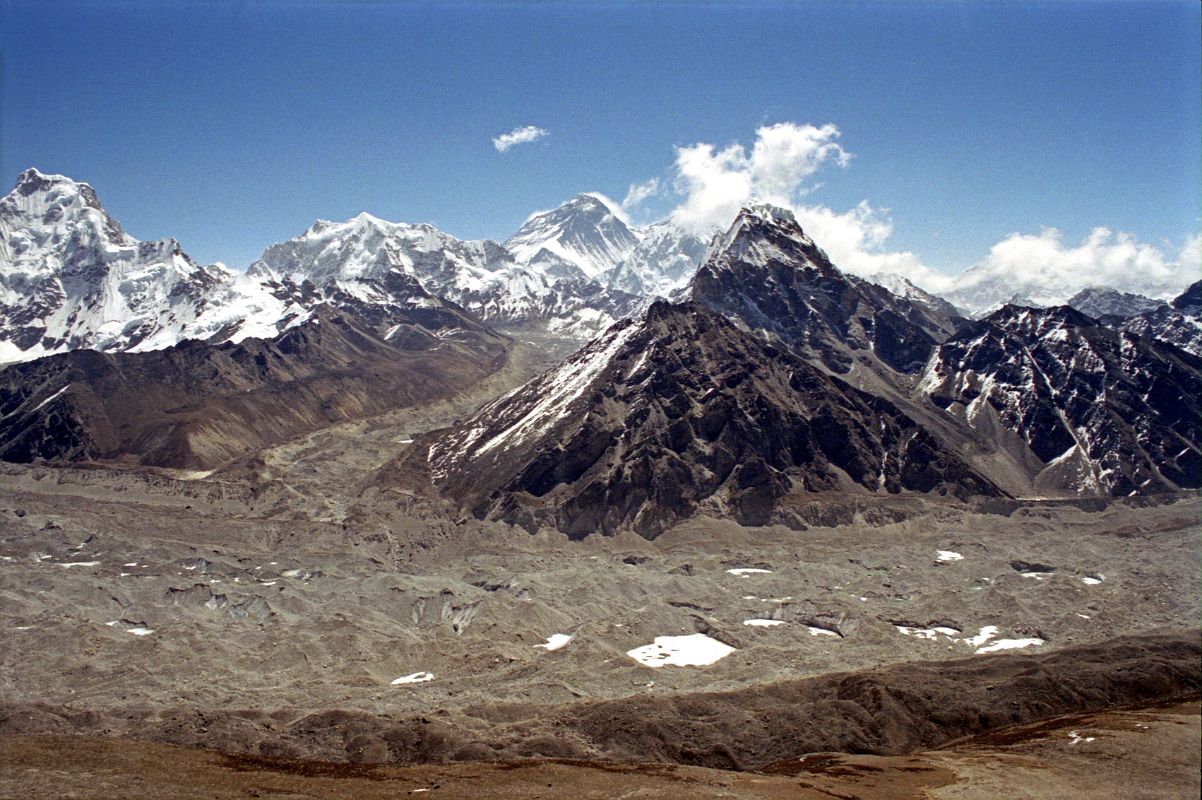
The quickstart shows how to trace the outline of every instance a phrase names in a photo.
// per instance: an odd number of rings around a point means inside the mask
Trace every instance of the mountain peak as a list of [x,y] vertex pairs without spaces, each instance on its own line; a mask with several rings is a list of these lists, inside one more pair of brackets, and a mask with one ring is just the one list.
[[540,251],[545,250],[578,267],[590,279],[621,264],[639,243],[639,237],[626,223],[616,208],[604,196],[593,193],[582,193],[553,209],[532,215],[505,244],[518,262],[528,263],[537,257]]
[[807,261],[830,263],[816,246],[814,242],[803,230],[791,210],[765,203],[753,203],[741,208],[735,219],[723,234],[715,238],[704,260],[704,264],[724,255],[728,258],[736,258],[763,265],[772,260],[785,260],[803,250]]
[[35,191],[41,191],[55,184],[67,184],[75,186],[86,185],[79,183],[64,175],[43,173],[33,166],[20,173],[14,188],[24,194],[29,194]]
[[[27,199],[22,205],[26,213],[42,215],[47,204],[69,205],[76,198],[82,199],[82,205],[99,211],[103,211],[94,191],[89,184],[76,181],[65,175],[44,173],[32,166],[20,173],[9,198],[34,198],[32,207]],[[46,195],[54,195],[48,198],[42,198]]]
[[937,338],[942,338],[955,327],[947,312],[894,295],[885,289],[842,273],[802,229],[790,211],[764,203],[744,207],[726,233],[716,238],[689,288],[690,297],[751,328],[782,338],[790,346],[841,374],[851,370],[858,351],[864,358],[877,359],[898,373],[920,370]]
[[1007,303],[983,319],[987,321],[1005,327],[1019,326],[1036,330],[1052,325],[1094,326],[1099,323],[1092,317],[1068,305],[1060,305],[1045,307],[1030,306],[1013,303]]
[[743,218],[777,224],[786,224],[799,225],[793,212],[789,209],[766,202],[753,202],[740,209],[736,219]]
[[1094,318],[1112,317],[1127,318],[1150,311],[1164,304],[1163,301],[1153,299],[1142,295],[1126,292],[1103,286],[1088,286],[1070,298],[1064,303]]

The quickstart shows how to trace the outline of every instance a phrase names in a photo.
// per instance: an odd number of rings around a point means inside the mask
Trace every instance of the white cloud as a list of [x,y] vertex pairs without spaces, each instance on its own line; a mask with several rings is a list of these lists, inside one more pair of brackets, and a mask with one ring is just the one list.
[[986,258],[957,278],[953,295],[978,307],[1002,302],[1016,295],[1039,304],[1061,303],[1086,286],[1105,286],[1158,298],[1171,298],[1199,277],[1199,252],[1202,247],[1202,237],[1193,236],[1175,257],[1166,256],[1162,249],[1139,240],[1131,234],[1100,227],[1093,229],[1078,245],[1066,245],[1059,229],[1047,228],[1036,234],[1013,233],[992,246]]
[[631,220],[624,207],[612,198],[600,192],[593,191],[582,193],[599,201],[616,217],[629,227],[632,224]]
[[[1171,298],[1202,275],[1202,235],[1191,236],[1177,254],[1141,241],[1131,234],[1096,228],[1078,245],[1065,244],[1059,231],[1050,227],[1037,234],[1013,233],[995,244],[980,263],[957,276],[927,267],[915,252],[888,249],[894,225],[887,209],[876,208],[866,200],[845,212],[804,201],[812,186],[806,182],[825,165],[847,166],[852,156],[839,145],[840,130],[833,124],[818,126],[785,122],[759,128],[750,150],[737,142],[722,149],[705,142],[676,148],[671,188],[680,200],[669,216],[678,224],[702,234],[730,225],[741,206],[759,200],[792,209],[799,223],[841,270],[867,277],[881,273],[899,274],[926,290],[944,295],[973,310],[984,310],[1018,295],[1040,304],[1060,304],[1085,287],[1102,285],[1159,298]],[[631,208],[665,188],[656,178],[630,187],[622,207]]]
[[648,199],[657,195],[660,191],[660,180],[654,177],[644,182],[637,184],[631,184],[626,195],[621,204],[623,208],[628,211],[636,207]]
[[495,137],[492,141],[497,151],[503,153],[515,145],[533,142],[543,138],[549,135],[549,131],[533,125],[525,125]]
[[1181,271],[1190,283],[1202,278],[1202,232],[1189,238],[1178,253],[1178,263]]
[[893,231],[893,223],[886,210],[874,208],[865,200],[850,210],[841,213],[821,205],[808,205],[795,208],[794,213],[800,225],[828,255],[834,264],[844,271],[867,277],[881,273],[901,275],[922,288],[934,292],[944,291],[951,286],[951,276],[933,270],[925,265],[915,253],[908,251],[888,251],[885,246]]
[[758,128],[750,153],[738,142],[718,151],[714,145],[702,143],[676,148],[674,187],[684,198],[671,215],[679,225],[698,231],[729,224],[740,207],[753,199],[783,206],[792,206],[805,192],[804,181],[827,162],[845,166],[851,157],[837,142],[840,132],[834,124],[819,127],[786,122]]

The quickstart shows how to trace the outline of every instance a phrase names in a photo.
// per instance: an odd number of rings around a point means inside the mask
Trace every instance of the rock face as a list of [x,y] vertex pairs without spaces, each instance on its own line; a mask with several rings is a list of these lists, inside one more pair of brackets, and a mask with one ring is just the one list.
[[1163,304],[1139,314],[1115,322],[1120,329],[1143,336],[1156,338],[1174,345],[1195,355],[1202,356],[1202,280],[1191,285],[1168,305]]
[[691,299],[708,306],[752,329],[762,331],[780,340],[804,356],[816,359],[833,371],[846,374],[858,353],[869,353],[893,371],[909,373],[920,371],[935,343],[954,332],[954,321],[894,294],[875,284],[843,274],[802,230],[789,211],[766,205],[743,209],[727,233],[716,240],[689,288]]
[[704,503],[748,525],[765,524],[777,500],[792,491],[921,492],[991,495],[999,491],[888,401],[862,392],[737,326],[703,305],[656,302],[640,320],[619,323],[559,367],[484,408],[462,426],[428,442],[428,463],[434,483],[479,517],[498,518],[533,528],[547,523],[575,538],[628,526],[650,539]]
[[1174,308],[1184,315],[1196,318],[1202,315],[1202,279],[1190,285],[1177,297],[1170,303]]
[[918,388],[932,401],[972,427],[1007,442],[1011,449],[1029,452],[1039,487],[1099,495],[1124,495],[1202,486],[1202,436],[1199,397],[1202,392],[1202,360],[1165,343],[1110,329],[1068,306],[1039,309],[1006,306],[941,344],[931,357]]
[[[21,174],[13,191],[0,200],[0,361],[25,360],[56,352],[86,348],[108,351],[149,350],[168,346],[187,336],[205,338],[223,330],[227,336],[272,335],[301,319],[300,309],[290,309],[257,287],[218,266],[203,267],[195,263],[173,238],[143,243],[130,236],[104,211],[91,187],[60,175],[47,175],[31,169]],[[258,321],[257,325],[239,324],[250,317]]]
[[1123,292],[1105,287],[1089,287],[1069,298],[1065,304],[1093,318],[1103,320],[1110,318],[1124,319],[1151,311],[1166,304],[1160,301],[1137,294]]
[[309,320],[272,340],[251,339],[218,345],[191,340],[166,349],[142,353],[104,353],[82,349],[0,369],[0,460],[24,462],[40,459],[63,461],[103,461],[205,470],[260,448],[336,423],[451,396],[496,369],[504,360],[507,340],[499,336],[439,337],[424,328],[416,316],[387,342],[376,336],[370,326],[326,305],[317,309]]

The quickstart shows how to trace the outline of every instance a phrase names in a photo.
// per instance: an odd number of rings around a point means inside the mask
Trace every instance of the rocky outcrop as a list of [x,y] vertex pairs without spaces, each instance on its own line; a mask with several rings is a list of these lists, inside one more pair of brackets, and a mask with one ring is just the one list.
[[576,538],[629,526],[649,539],[703,506],[752,526],[768,523],[778,500],[791,492],[845,491],[887,493],[908,491],[971,495],[998,495],[998,490],[887,400],[862,392],[757,335],[743,331],[705,305],[657,302],[639,319],[617,324],[556,369],[487,406],[461,426],[428,440],[428,464],[434,484],[479,517],[501,519],[533,529],[548,524]]
[[752,330],[762,331],[778,339],[802,355],[816,360],[835,372],[847,373],[858,354],[866,354],[896,372],[909,373],[920,371],[935,344],[955,331],[953,320],[872,283],[843,274],[802,230],[790,212],[767,205],[743,209],[729,230],[713,244],[707,258],[690,285],[690,298],[714,309]]
[[1202,359],[1162,342],[1111,329],[1067,306],[1039,309],[1006,306],[943,343],[933,355],[918,388],[936,404],[972,427],[1005,440],[1033,455],[1037,484],[1047,489],[1099,495],[1123,495],[1202,487]]

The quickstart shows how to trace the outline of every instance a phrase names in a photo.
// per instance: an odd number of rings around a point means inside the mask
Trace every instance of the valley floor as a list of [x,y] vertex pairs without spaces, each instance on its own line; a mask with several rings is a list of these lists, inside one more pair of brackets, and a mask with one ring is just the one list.
[[[1197,796],[1197,718],[1181,708],[1123,712],[1039,730],[1029,738],[927,751],[950,739],[1060,715],[1190,695],[1198,690],[1202,500],[1195,496],[1109,503],[951,503],[913,496],[878,501],[830,498],[829,528],[750,528],[699,517],[650,542],[629,534],[578,541],[460,517],[404,490],[381,493],[377,470],[423,432],[450,423],[541,365],[533,349],[494,385],[447,403],[323,431],[200,476],[90,468],[0,465],[0,677],[1,797],[389,796],[429,788],[430,796],[463,797],[486,782],[494,796],[560,796],[831,797],[1068,797],[1093,775],[1092,797]],[[799,775],[761,774],[768,766],[820,750],[918,755],[845,758],[809,764]]]

